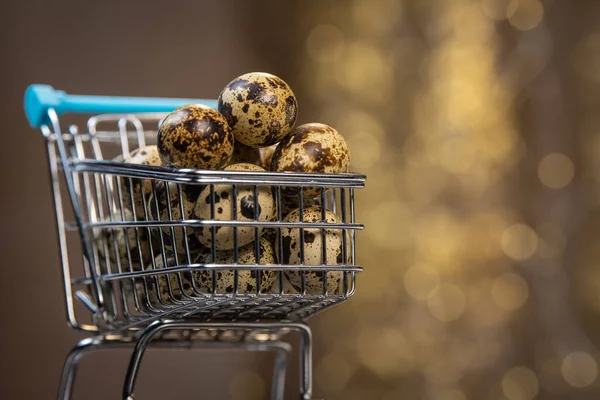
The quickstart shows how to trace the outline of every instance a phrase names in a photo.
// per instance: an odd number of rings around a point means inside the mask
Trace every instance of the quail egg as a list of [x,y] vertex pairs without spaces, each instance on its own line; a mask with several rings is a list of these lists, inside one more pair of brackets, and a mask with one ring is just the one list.
[[[323,259],[323,237],[321,228],[303,228],[303,238],[300,240],[300,230],[296,228],[282,228],[282,245],[283,251],[279,258],[282,264],[295,265],[302,264],[301,255],[301,247],[304,246],[304,265],[314,266],[325,265],[342,265],[347,263],[351,245],[349,235],[346,235],[347,259],[344,263],[343,256],[343,240],[342,229],[325,229],[325,239],[326,263]],[[306,271],[305,275],[306,293],[322,293],[324,287],[323,272],[319,271]],[[303,217],[303,222],[312,223],[323,221],[321,206],[313,206],[304,210]],[[327,271],[327,292],[335,293],[343,277],[343,272],[337,271]],[[283,274],[291,286],[299,293],[302,289],[302,272],[294,271],[287,271]],[[325,222],[330,223],[341,223],[341,219],[331,211],[325,209]],[[300,222],[299,210],[294,210],[287,215],[284,222]],[[279,246],[274,247],[279,251]]]
[[[152,181],[148,179],[143,179],[131,178],[131,183],[129,178],[121,178],[121,189],[123,204],[124,207],[135,210],[136,219],[144,218],[144,201],[152,191]],[[136,149],[127,156],[122,159],[125,163],[156,166],[161,166],[162,164],[158,151],[157,146],[152,145]],[[120,161],[119,156],[112,161]]]
[[[193,213],[196,201],[204,186],[196,185],[181,185],[178,189],[178,184],[173,182],[166,183],[160,181],[156,186],[156,191],[151,194],[148,199],[149,220],[156,221],[178,221],[190,219]],[[166,248],[172,251],[176,250],[178,255],[182,256],[186,254],[185,246],[186,232],[189,252],[194,255],[198,252],[204,249],[195,236],[193,228],[175,227],[165,226],[159,229],[162,233],[162,239]],[[153,235],[160,240],[160,233],[158,229],[152,229]],[[169,200],[167,203],[167,188]],[[183,215],[180,213],[183,208]]]
[[[282,195],[280,201],[281,211],[281,215],[283,219],[292,211],[298,208],[299,201],[298,196],[286,196]],[[270,227],[263,230],[261,237],[266,238],[274,246],[276,246],[276,239],[278,235],[278,231],[276,227]],[[312,199],[304,195],[303,199],[304,209],[315,205],[319,205],[319,198],[314,198]],[[274,220],[278,219],[275,216]]]
[[[274,219],[276,214],[276,208],[271,188],[266,186],[258,186],[258,205],[255,199],[254,186],[241,185],[237,187],[236,216],[233,215],[233,186],[224,184],[214,185],[214,220],[219,221],[256,221],[255,212],[258,216],[258,221],[270,221]],[[192,217],[203,220],[211,220],[211,191],[209,185],[199,195]],[[214,227],[215,235],[216,250],[226,250],[233,249],[234,245],[233,239],[234,229],[230,226],[218,226]],[[237,230],[237,246],[243,246],[255,240],[255,228],[239,226]],[[197,240],[206,247],[212,247],[212,227],[201,227],[196,230]],[[246,163],[240,163],[224,168],[230,171],[243,171],[266,172],[261,167]],[[263,230],[259,227],[259,234]]]
[[[101,263],[105,265],[107,271],[114,273],[119,272],[117,261],[118,259],[120,266],[120,271],[141,271],[143,267],[152,257],[149,238],[145,229],[129,227],[127,228],[119,227],[117,228],[103,228],[102,232],[95,237],[95,241]],[[120,222],[125,221],[133,221],[133,215],[129,210],[123,209],[123,215],[119,212],[113,213],[108,221]]]
[[240,76],[229,83],[220,94],[218,100],[218,109],[226,118],[237,141],[252,147],[265,147],[275,144],[288,135],[295,123],[297,115],[297,103],[295,95],[287,84],[282,79],[268,73],[254,72]]
[[[255,248],[254,242],[238,248],[238,262],[240,265],[238,272],[238,293],[246,294],[257,292],[257,283],[258,271],[254,270],[243,270],[243,264],[256,264],[263,265],[276,264],[277,260],[273,247],[269,241],[261,238],[259,242],[260,250],[260,256],[258,264],[256,261]],[[216,293],[233,293],[235,289],[234,280],[234,270],[216,270]],[[196,262],[200,264],[231,264],[235,263],[234,250],[216,252],[216,260],[213,262],[212,254],[201,254],[198,258]],[[203,271],[201,272],[194,272],[194,280],[201,291],[209,293],[212,292],[212,271]],[[276,280],[277,274],[275,271],[267,270],[261,270],[261,292],[265,293],[270,290]]]
[[225,118],[217,111],[209,107],[202,105],[191,104],[178,108],[167,116],[160,125],[157,137],[159,155],[165,165],[178,168],[215,169],[220,169],[228,163],[233,152],[234,138]]
[[[350,159],[349,151],[343,136],[330,126],[318,123],[311,123],[298,126],[285,138],[279,143],[272,157],[271,170],[277,172],[327,173],[345,173],[349,171]],[[320,194],[320,189],[315,187],[306,187],[306,196],[314,197]],[[296,188],[286,188],[286,194],[294,194],[298,192]]]

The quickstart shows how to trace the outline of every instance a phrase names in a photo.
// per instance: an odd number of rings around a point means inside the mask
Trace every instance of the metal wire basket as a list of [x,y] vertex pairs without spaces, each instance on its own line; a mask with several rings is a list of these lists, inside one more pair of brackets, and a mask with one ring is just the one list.
[[[81,96],[70,96],[46,86],[32,85],[26,93],[26,111],[32,126],[40,127],[46,142],[58,230],[68,323],[74,328],[123,339],[157,322],[180,323],[191,330],[196,324],[223,323],[222,327],[246,326],[241,331],[247,332],[252,323],[271,322],[294,324],[347,299],[355,292],[356,274],[362,270],[356,263],[355,231],[364,228],[355,222],[354,193],[364,186],[365,177],[357,174],[318,174],[196,170],[132,164],[125,162],[132,151],[155,143],[158,125],[168,111],[184,104],[200,102],[215,107],[214,101],[181,99],[151,99]],[[59,115],[67,112],[97,114],[87,120],[85,133],[74,124],[64,128],[59,124]],[[260,215],[261,201],[271,202],[276,211],[269,219]],[[200,218],[190,211],[190,203],[197,209],[199,201],[209,218]],[[255,206],[239,212],[247,198],[253,199]],[[224,237],[230,244],[226,252],[218,245]],[[306,188],[319,194],[315,199],[305,196]],[[289,210],[296,207],[295,218],[284,218]]]

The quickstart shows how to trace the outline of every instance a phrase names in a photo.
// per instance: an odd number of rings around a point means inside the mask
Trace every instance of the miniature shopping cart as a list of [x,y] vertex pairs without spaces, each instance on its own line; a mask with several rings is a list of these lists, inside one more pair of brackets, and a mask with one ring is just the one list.
[[[81,96],[68,95],[45,85],[31,85],[25,93],[25,110],[31,126],[41,129],[46,142],[58,233],[68,323],[72,328],[91,333],[92,337],[81,341],[66,358],[58,399],[70,399],[77,362],[86,352],[105,348],[134,347],[123,389],[123,399],[133,399],[134,385],[143,355],[149,344],[167,347],[240,347],[251,350],[272,350],[278,353],[271,395],[273,399],[282,399],[286,364],[290,346],[279,339],[289,331],[300,331],[300,399],[312,399],[311,331],[304,322],[310,317],[349,298],[355,291],[356,273],[362,270],[356,264],[355,231],[364,228],[355,222],[354,191],[364,186],[365,177],[357,174],[320,174],[192,170],[124,163],[132,150],[156,143],[157,129],[167,112],[185,104],[200,103],[216,108],[216,101],[208,100]],[[325,243],[329,231],[341,232],[342,262],[328,260],[325,249],[320,263],[313,265],[305,262],[303,244],[299,250],[300,262],[295,264],[261,263],[261,246],[253,246],[255,264],[237,263],[240,250],[235,243],[237,229],[254,228],[257,244],[261,235],[269,231],[278,254],[282,253],[282,229],[295,229],[301,237],[310,232],[322,232],[321,239]],[[271,221],[253,220],[249,221],[216,219],[215,185],[230,185],[235,199],[237,189],[251,187],[258,198],[258,190],[268,187],[277,206],[277,217]],[[234,262],[219,262],[214,240],[201,259],[195,253],[193,232],[203,228],[213,233],[223,227],[233,228]],[[210,190],[211,219],[185,219],[182,192],[190,188]],[[310,201],[322,209],[322,219],[303,220],[304,191],[307,187],[319,189],[320,196]],[[298,198],[300,219],[293,222],[284,220],[281,212],[283,196],[292,191]],[[167,189],[167,213],[151,213],[161,188]],[[218,283],[225,273],[232,277],[234,286],[225,292],[219,290]],[[58,118],[65,114],[81,125],[60,126]],[[325,210],[336,213],[340,222],[326,222]],[[275,278],[270,288],[261,287],[265,273]],[[241,277],[255,277],[255,285],[240,286]],[[307,284],[309,277],[323,283],[317,289]],[[297,284],[289,285],[289,274],[295,274]],[[198,282],[198,277],[210,282],[208,289]]]

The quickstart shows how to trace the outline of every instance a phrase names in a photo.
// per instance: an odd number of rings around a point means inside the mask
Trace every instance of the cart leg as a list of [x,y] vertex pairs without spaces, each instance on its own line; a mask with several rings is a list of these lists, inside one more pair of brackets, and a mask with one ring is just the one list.
[[[141,362],[145,352],[153,338],[162,331],[170,329],[186,329],[203,327],[249,329],[259,328],[264,329],[266,325],[252,324],[241,324],[229,325],[221,323],[208,323],[200,325],[192,323],[165,321],[156,321],[147,327],[141,334],[134,348],[128,369],[123,390],[123,400],[134,400],[134,389]],[[281,329],[286,328],[300,331],[300,388],[301,400],[312,400],[312,338],[310,328],[302,324],[273,324],[269,327]],[[251,348],[262,349],[274,349],[278,351],[275,369],[275,375],[271,393],[274,399],[283,399],[286,367],[290,346],[284,343],[271,344],[262,346],[247,343],[242,345]]]
[[142,333],[134,348],[128,369],[123,390],[123,400],[134,400],[133,394],[135,383],[138,373],[141,361],[148,346],[154,337],[163,330],[167,329],[171,325],[167,322],[157,321],[148,326]]
[[300,387],[301,400],[312,400],[312,336],[310,328],[308,326],[301,324],[296,324],[295,327],[300,333]]
[[58,400],[69,400],[72,395],[73,385],[79,361],[85,354],[102,346],[103,343],[101,339],[95,338],[87,338],[80,341],[71,351],[66,358],[64,365],[58,393]]
[[276,355],[271,393],[271,400],[283,400],[285,391],[285,383],[287,364],[289,356],[291,352],[291,347],[288,343],[280,342],[269,344],[269,347],[276,351]]

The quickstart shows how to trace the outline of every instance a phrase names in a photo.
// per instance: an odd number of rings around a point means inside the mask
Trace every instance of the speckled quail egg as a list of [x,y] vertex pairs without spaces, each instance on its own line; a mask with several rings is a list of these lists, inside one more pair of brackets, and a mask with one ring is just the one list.
[[[255,212],[258,212],[258,221],[272,221],[276,214],[276,207],[271,188],[266,186],[258,186],[258,210],[254,209],[256,205],[253,186],[239,185],[237,189],[237,208],[235,218],[239,221],[255,221]],[[229,221],[234,220],[233,209],[233,189],[231,185],[219,184],[214,186],[214,219],[218,221]],[[203,220],[211,220],[211,194],[210,185],[200,193],[194,210],[193,217]],[[215,231],[215,245],[217,250],[228,250],[234,247],[233,237],[234,229],[230,226],[216,226]],[[255,240],[255,227],[237,227],[238,246],[243,246]],[[201,227],[196,230],[196,235],[200,243],[208,247],[212,247],[212,227]],[[261,167],[246,163],[240,163],[224,168],[230,171],[243,171],[266,172]],[[259,228],[259,234],[263,229]]]
[[176,168],[219,169],[227,165],[233,152],[234,138],[225,118],[218,111],[203,105],[192,104],[178,108],[167,116],[160,125],[157,137],[159,154],[164,164]]
[[[283,220],[292,210],[298,209],[299,201],[298,196],[286,196],[282,195],[280,200],[281,210],[281,215]],[[261,237],[266,238],[274,247],[276,244],[276,239],[278,235],[278,230],[274,227],[270,228],[264,228]],[[318,198],[310,198],[304,195],[303,199],[304,209],[315,205],[319,205],[320,203]],[[277,216],[275,216],[274,221],[277,220]]]
[[294,94],[288,85],[282,79],[268,73],[254,72],[240,76],[229,83],[220,94],[218,100],[218,109],[226,118],[231,128],[236,140],[248,146],[255,147],[265,147],[275,144],[288,135],[295,123],[297,115],[297,102]]
[[[166,186],[164,182],[159,182],[156,186],[156,191],[151,194],[148,198],[149,221],[178,221],[190,219],[192,215],[198,197],[204,186],[198,185],[180,185],[178,189],[178,183],[169,182]],[[179,256],[185,255],[185,236],[184,232],[187,233],[187,245],[190,252],[195,257],[196,253],[204,250],[204,246],[201,245],[194,234],[194,229],[190,227],[185,228],[181,227],[175,227],[165,226],[159,229],[152,228],[152,232],[155,238],[160,239],[160,231],[162,231],[162,239],[167,249],[174,252],[175,248]],[[167,188],[168,190],[169,201],[167,203]],[[183,208],[183,217],[180,209]]]
[[[130,271],[138,271],[142,270],[144,265],[152,258],[151,248],[146,230],[141,228],[120,228],[103,228],[102,232],[95,237],[95,241],[100,259],[101,265],[112,273],[119,272],[117,260],[120,262],[121,271],[125,272]],[[114,212],[108,221],[118,222],[127,221],[133,221],[133,215],[129,210],[123,209],[123,215],[119,212]]]
[[[149,276],[139,280],[136,285],[137,293],[139,297],[144,298],[145,292],[143,285],[146,285],[148,296],[148,300],[153,307],[160,307],[161,301],[170,305],[175,301],[182,301],[194,295],[194,290],[192,284],[192,277],[191,272],[181,272],[179,273],[160,274],[153,276]],[[167,267],[173,267],[178,265],[174,257],[171,253],[164,256],[160,254],[154,258],[154,266],[150,262],[145,268],[145,270],[161,269]],[[180,261],[179,265],[185,264]],[[161,297],[159,302],[158,293]]]
[[[279,258],[282,264],[296,265],[301,263],[301,246],[304,246],[304,265],[341,265],[345,264],[343,257],[343,236],[341,229],[325,229],[326,262],[322,259],[323,241],[322,228],[303,228],[303,237],[300,241],[300,230],[296,228],[282,228],[282,244],[283,251]],[[317,271],[305,272],[306,292],[311,293],[321,293],[324,287],[323,272]],[[304,209],[303,222],[323,222],[322,209],[319,205]],[[343,272],[335,271],[328,271],[327,276],[327,291],[334,294],[343,278]],[[300,292],[302,288],[302,272],[292,271],[286,271],[284,275],[294,289]],[[325,222],[330,223],[341,223],[341,219],[331,211],[325,209]],[[299,222],[299,210],[294,210],[283,220],[286,222]],[[350,238],[347,234],[346,239],[347,259],[350,253]],[[278,244],[275,249],[279,251]]]
[[[276,264],[277,262],[275,251],[269,241],[261,238],[259,242],[260,250],[260,256],[258,264],[256,261],[255,248],[255,244],[251,243],[238,249],[238,264],[256,264],[263,265]],[[246,294],[249,293],[256,293],[257,289],[257,281],[258,271],[243,270],[241,266],[238,272],[238,293]],[[233,293],[235,288],[234,285],[234,270],[216,270],[216,293]],[[199,256],[196,262],[200,264],[232,264],[235,262],[233,250],[217,251],[215,263],[211,253],[203,254]],[[194,272],[194,280],[201,291],[208,293],[212,292],[212,271],[203,271],[201,272]],[[266,292],[270,290],[276,279],[277,273],[270,270],[261,270],[261,292]]]
[[[343,136],[330,126],[318,123],[311,123],[298,126],[285,138],[279,143],[272,157],[271,166],[271,171],[280,172],[326,173],[345,173],[349,171],[350,157],[349,151]],[[312,197],[320,194],[320,188],[310,187],[306,189],[306,195]],[[287,187],[286,194],[292,194],[297,193],[297,189]]]
[[[121,178],[121,189],[123,206],[129,209],[135,210],[136,218],[139,219],[144,217],[144,201],[152,191],[152,181],[148,179],[143,179],[131,178],[131,186],[129,178]],[[156,145],[149,145],[135,150],[128,155],[121,159],[118,157],[112,161],[121,161],[126,163],[144,165],[161,166],[162,164]]]

